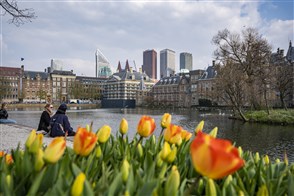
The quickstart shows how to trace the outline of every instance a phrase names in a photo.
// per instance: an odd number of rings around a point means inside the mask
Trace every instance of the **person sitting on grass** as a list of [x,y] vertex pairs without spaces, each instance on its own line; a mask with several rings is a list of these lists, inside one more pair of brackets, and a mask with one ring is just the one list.
[[7,105],[6,103],[2,103],[0,111],[0,124],[15,124],[16,122],[15,120],[9,119],[8,118]]
[[65,103],[62,103],[59,107],[57,111],[51,119],[50,122],[51,130],[50,135],[51,137],[66,136],[74,136],[75,134],[72,127],[71,128],[70,123],[66,114],[67,106]]
[[47,132],[48,133],[51,128],[50,125],[50,120],[53,113],[52,114],[53,105],[51,104],[46,104],[44,108],[45,108],[41,115],[37,131],[43,130]]

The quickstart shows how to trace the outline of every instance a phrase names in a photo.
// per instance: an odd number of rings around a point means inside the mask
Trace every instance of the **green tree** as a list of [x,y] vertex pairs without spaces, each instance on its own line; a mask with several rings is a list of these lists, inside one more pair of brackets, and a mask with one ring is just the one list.
[[43,99],[45,100],[47,96],[47,92],[41,88],[36,92],[36,95],[39,99],[41,103],[42,98]]

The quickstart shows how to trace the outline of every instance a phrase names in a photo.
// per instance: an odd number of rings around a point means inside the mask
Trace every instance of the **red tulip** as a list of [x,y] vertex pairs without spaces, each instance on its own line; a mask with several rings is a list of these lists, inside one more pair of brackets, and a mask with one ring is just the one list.
[[232,145],[230,141],[222,139],[216,139],[211,136],[200,131],[198,131],[196,137],[192,143],[190,147],[190,151],[194,168],[201,174],[210,178],[214,179],[218,179],[233,173],[244,165],[244,160],[240,158],[239,153],[237,148]]

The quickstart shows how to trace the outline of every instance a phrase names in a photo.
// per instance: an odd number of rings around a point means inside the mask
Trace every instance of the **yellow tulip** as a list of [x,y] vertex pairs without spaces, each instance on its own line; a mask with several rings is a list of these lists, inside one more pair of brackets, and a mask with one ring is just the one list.
[[102,153],[102,151],[100,145],[98,145],[98,147],[96,149],[96,157],[99,158],[101,157]]
[[216,127],[208,134],[215,138],[217,137],[218,128]]
[[99,128],[97,135],[99,144],[100,143],[104,143],[109,139],[111,132],[111,127],[107,125],[102,126],[100,129]]
[[33,129],[29,135],[25,143],[26,148],[29,149],[29,148],[34,141],[37,136],[36,135],[36,130]]
[[88,156],[94,148],[98,139],[96,134],[92,132],[90,132],[85,128],[83,128],[79,127],[74,137],[74,141],[73,145],[74,151],[75,153],[81,156]]
[[119,130],[122,135],[126,134],[128,130],[128,123],[126,119],[124,118],[122,118],[120,125]]
[[43,141],[43,136],[44,138],[43,134],[37,134],[34,140],[30,146],[29,148],[29,152],[32,153],[37,153],[40,148],[42,147]]
[[180,145],[182,142],[182,127],[172,124],[170,124],[167,128],[164,133],[164,137],[165,141],[169,142],[171,144],[175,144]]
[[151,135],[154,131],[156,127],[154,119],[148,116],[142,116],[139,122],[137,129],[137,133],[142,137],[147,137]]
[[182,140],[186,141],[190,140],[191,136],[192,138],[192,133],[188,132],[188,131],[183,129],[181,133]]
[[38,153],[37,151],[36,156],[34,167],[35,171],[40,171],[44,165],[44,161],[43,159],[44,153],[42,149],[38,149]]
[[174,145],[173,148],[171,148],[169,143],[168,142],[164,142],[164,144],[163,148],[160,153],[160,158],[164,161],[170,163],[171,163],[175,160],[177,152],[177,149]]
[[161,123],[161,127],[163,128],[167,128],[171,122],[171,120],[172,116],[168,113],[164,113],[163,117],[162,115]]
[[66,142],[64,138],[65,137],[55,137],[51,142],[46,148],[44,152],[44,154],[43,159],[48,163],[55,163],[61,158],[64,153],[66,146]]
[[74,182],[71,189],[71,195],[74,196],[81,196],[83,191],[84,185],[84,181],[85,183],[86,177],[85,175],[82,171],[76,178],[74,181]]
[[197,126],[195,130],[196,135],[200,130],[202,132],[204,125],[204,121],[202,120]]
[[267,166],[270,162],[268,155],[265,155],[264,157],[264,161]]
[[218,179],[228,175],[234,172],[240,168],[244,165],[244,160],[240,158],[238,150],[232,145],[230,141],[222,139],[216,139],[209,135],[199,131],[195,139],[191,144],[190,149],[191,156],[194,167],[199,173],[210,178],[214,179]]

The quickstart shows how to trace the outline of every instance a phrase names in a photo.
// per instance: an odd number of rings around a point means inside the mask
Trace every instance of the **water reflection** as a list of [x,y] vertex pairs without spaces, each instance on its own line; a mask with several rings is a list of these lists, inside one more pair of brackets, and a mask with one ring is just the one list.
[[[184,110],[150,110],[141,108],[131,109],[86,109],[69,107],[67,114],[73,128],[75,129],[79,126],[84,126],[92,121],[93,121],[94,132],[102,126],[106,124],[112,127],[112,133],[117,133],[121,118],[127,119],[129,126],[129,137],[132,138],[136,132],[137,125],[142,115],[151,115],[155,120],[157,127],[155,131],[155,136],[159,134],[161,129],[160,122],[163,113],[168,112],[172,115],[172,122],[180,126],[193,133],[196,126],[201,120],[205,120],[204,132],[210,132],[214,127],[218,126],[218,137],[228,139],[235,142],[236,146],[242,146],[243,150],[248,150],[262,154],[268,154],[273,159],[280,158],[282,161],[284,152],[286,151],[290,162],[294,162],[294,126],[280,126],[251,123],[245,123],[228,119],[230,112],[218,110],[212,111]],[[20,124],[36,128],[43,108],[27,109],[15,111],[9,111],[10,118],[14,119]]]

